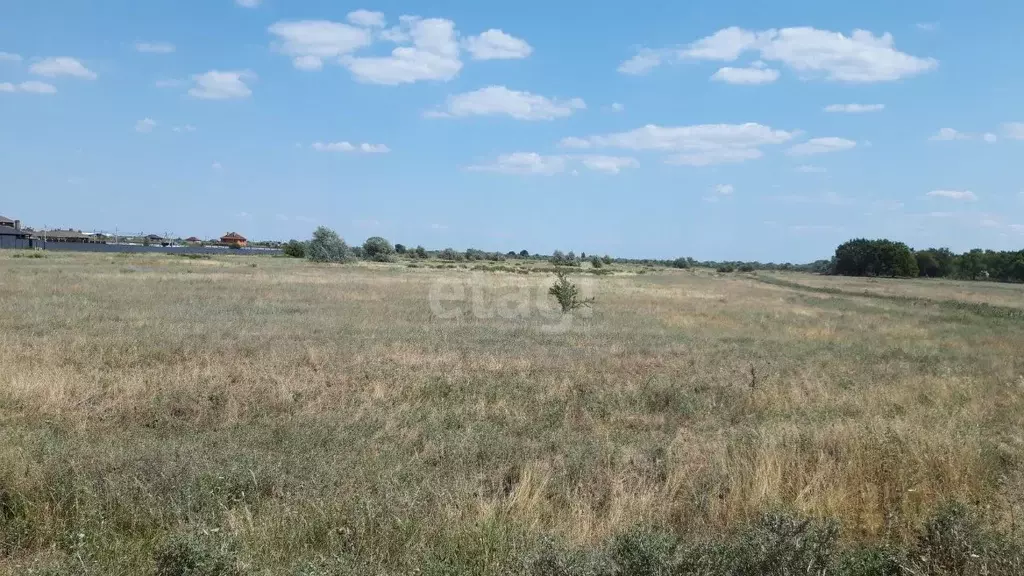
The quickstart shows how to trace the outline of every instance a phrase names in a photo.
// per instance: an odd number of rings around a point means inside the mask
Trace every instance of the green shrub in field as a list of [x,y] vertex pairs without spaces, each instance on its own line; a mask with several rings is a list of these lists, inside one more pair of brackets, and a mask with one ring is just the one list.
[[591,259],[591,266],[596,269],[602,268],[604,264],[604,263],[600,257],[594,256]]
[[611,563],[615,568],[614,575],[619,576],[672,576],[681,573],[676,565],[679,560],[677,556],[678,542],[674,536],[663,532],[651,531],[633,531],[620,536],[612,542],[609,553]]
[[362,247],[362,257],[372,261],[386,262],[391,261],[396,250],[389,241],[381,237],[371,237],[366,240]]
[[717,272],[722,273],[731,273],[735,271],[735,268],[731,265],[722,265],[717,268]]
[[216,538],[209,536],[180,536],[172,539],[163,545],[155,554],[156,576],[241,576],[242,573],[238,567],[234,552]]
[[729,574],[756,576],[764,574],[783,574],[807,576],[827,575],[837,550],[839,530],[835,522],[819,521],[784,513],[770,513],[746,531],[731,548],[726,561],[730,566]]
[[978,519],[966,506],[958,503],[951,503],[939,509],[925,524],[920,534],[917,547],[912,556],[919,563],[920,573],[942,576],[1024,574],[1024,546],[1021,542],[982,528]]
[[321,226],[314,231],[313,237],[306,246],[306,258],[314,262],[332,262],[339,263],[351,261],[353,257],[352,251],[336,232],[328,228]]
[[672,267],[679,269],[686,269],[690,267],[689,259],[682,257],[675,259],[672,263]]
[[293,239],[283,245],[282,250],[283,254],[289,257],[296,258],[306,258],[306,243],[299,241]]
[[557,278],[555,284],[549,288],[549,294],[555,297],[559,304],[563,313],[567,313],[582,307],[589,307],[595,302],[593,298],[585,299],[581,299],[579,293],[579,288],[566,277],[564,273],[560,271],[556,273]]

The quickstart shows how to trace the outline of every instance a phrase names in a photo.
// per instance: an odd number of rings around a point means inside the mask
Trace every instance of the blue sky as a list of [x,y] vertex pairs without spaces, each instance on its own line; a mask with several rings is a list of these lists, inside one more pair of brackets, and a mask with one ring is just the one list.
[[411,245],[546,252],[558,249],[636,257],[806,261],[829,256],[836,244],[852,237],[891,237],[917,247],[1020,249],[1024,241],[1024,110],[1024,39],[1019,35],[1024,4],[939,1],[785,2],[517,2],[351,3],[329,0],[7,0],[0,7],[0,213],[31,225],[212,237],[233,229],[253,238],[305,238],[321,223],[357,243],[374,234]]

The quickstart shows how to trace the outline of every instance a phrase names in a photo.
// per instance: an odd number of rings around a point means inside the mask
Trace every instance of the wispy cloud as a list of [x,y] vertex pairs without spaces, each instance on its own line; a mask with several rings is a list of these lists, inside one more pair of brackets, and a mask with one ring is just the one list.
[[176,49],[175,45],[167,42],[140,42],[135,44],[135,50],[140,53],[167,54],[174,53]]
[[961,201],[976,201],[977,197],[974,192],[967,190],[934,190],[927,193],[928,197],[942,198]]

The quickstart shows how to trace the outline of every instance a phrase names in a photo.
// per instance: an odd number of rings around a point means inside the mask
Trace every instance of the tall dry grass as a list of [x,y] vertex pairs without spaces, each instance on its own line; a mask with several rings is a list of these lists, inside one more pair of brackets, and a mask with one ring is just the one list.
[[[342,556],[370,573],[403,573],[431,562],[456,562],[470,573],[499,574],[540,535],[551,535],[569,546],[592,547],[635,526],[659,527],[693,539],[731,532],[780,507],[841,522],[845,543],[909,542],[928,516],[947,501],[968,502],[995,529],[1014,534],[1020,518],[1024,399],[1024,325],[1018,321],[875,298],[811,294],[742,277],[677,271],[596,278],[596,311],[563,334],[543,331],[544,318],[435,318],[427,301],[432,283],[470,273],[369,265],[322,267],[290,260],[236,257],[205,261],[153,256],[59,255],[32,261],[0,256],[0,570],[20,574],[32,566],[70,566],[100,574],[152,573],[155,553],[172,536],[206,538],[232,550],[252,573],[285,573],[307,563]],[[475,277],[492,298],[537,285],[538,277],[483,273]]]

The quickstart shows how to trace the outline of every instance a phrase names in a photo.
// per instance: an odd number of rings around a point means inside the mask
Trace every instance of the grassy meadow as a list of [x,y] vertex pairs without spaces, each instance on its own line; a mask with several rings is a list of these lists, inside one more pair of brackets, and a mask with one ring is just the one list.
[[[47,253],[42,259],[0,251],[0,574],[294,574],[607,575],[648,574],[1013,574],[1022,567],[1017,541],[1024,516],[1024,320],[1012,312],[1024,307],[1024,286],[982,283],[846,279],[795,274],[720,274],[707,270],[642,270],[613,265],[611,276],[573,276],[593,286],[594,310],[562,330],[551,330],[552,317],[535,309],[552,275],[384,264],[321,265],[281,258]],[[439,283],[476,285],[482,307],[465,302],[457,318],[438,318],[430,303]],[[528,299],[530,313],[469,313],[506,299]]]

